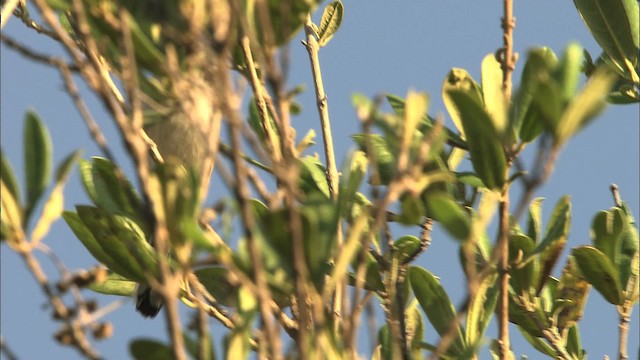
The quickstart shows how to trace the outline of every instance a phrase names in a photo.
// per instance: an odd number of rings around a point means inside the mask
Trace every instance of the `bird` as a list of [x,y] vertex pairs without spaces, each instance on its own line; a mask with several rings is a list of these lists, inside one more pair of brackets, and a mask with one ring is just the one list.
[[[159,153],[164,161],[180,164],[190,171],[198,171],[204,167],[209,154],[208,136],[198,122],[197,117],[186,117],[182,111],[174,111],[174,112],[144,126],[145,132],[155,145]],[[164,301],[162,296],[147,284],[139,284],[135,292],[136,309],[143,317],[152,318],[156,316],[162,308]]]

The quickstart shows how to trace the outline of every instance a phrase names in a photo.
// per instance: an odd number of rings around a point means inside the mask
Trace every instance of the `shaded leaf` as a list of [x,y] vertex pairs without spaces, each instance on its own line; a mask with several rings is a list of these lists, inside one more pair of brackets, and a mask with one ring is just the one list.
[[538,110],[531,108],[534,97],[538,90],[538,86],[541,80],[549,77],[551,72],[555,67],[558,61],[555,55],[551,49],[543,47],[534,49],[529,51],[523,70],[522,74],[520,87],[516,96],[514,109],[516,114],[513,118],[516,123],[512,126],[519,131],[519,135],[522,141],[529,142],[536,138],[544,128],[542,120],[538,115]]
[[146,282],[146,273],[150,271],[153,275],[157,270],[154,250],[148,243],[139,227],[131,220],[122,216],[108,214],[103,209],[87,206],[76,206],[78,216],[94,236],[95,240],[106,254],[112,259],[113,264],[104,264],[114,270],[113,266],[114,262],[125,271],[127,275],[132,275],[131,279],[140,282]]
[[528,343],[534,348],[540,352],[554,359],[557,355],[555,351],[548,343],[541,338],[532,335],[526,330],[519,326],[518,327],[520,332]]
[[594,247],[588,246],[581,246],[572,250],[572,254],[574,257],[578,266],[584,275],[585,279],[610,303],[616,305],[620,305],[624,302],[623,290],[620,284],[618,272],[609,258],[599,250]]
[[[638,294],[639,289],[638,282],[639,270],[638,266],[639,258],[639,238],[638,229],[633,215],[626,202],[622,201],[621,207],[624,213],[627,225],[621,235],[620,244],[616,253],[616,264],[619,272],[621,284],[623,288],[628,290],[627,298],[634,298],[632,294]],[[634,288],[629,289],[630,285]]]
[[25,223],[28,220],[33,209],[48,185],[51,174],[52,162],[52,145],[50,135],[45,125],[37,114],[32,111],[28,111],[25,117],[24,134],[24,157],[27,201],[24,216]]
[[582,317],[586,303],[589,290],[589,285],[576,265],[574,258],[569,256],[556,288],[556,299],[554,305],[553,313],[556,317],[556,325],[561,332],[564,329],[573,327]]
[[[537,284],[536,276],[538,275],[537,271],[539,267],[536,259],[535,258],[520,268],[514,267],[511,272],[510,283],[516,294],[520,295],[524,293],[533,293],[535,290],[535,284]],[[535,244],[533,240],[527,236],[522,234],[511,234],[509,237],[509,258],[510,262],[514,262],[517,259],[523,259],[528,257],[533,251]]]
[[469,216],[453,198],[448,193],[435,193],[433,194],[428,194],[427,201],[427,207],[430,217],[442,224],[449,233],[457,239],[464,241],[468,239],[471,229],[471,221]]
[[483,181],[486,186],[491,189],[498,189],[502,187],[505,181],[506,173],[506,159],[500,138],[494,127],[491,117],[485,110],[480,102],[476,98],[476,94],[470,91],[464,92],[460,90],[449,90],[447,94],[452,107],[456,109],[464,131],[473,167],[476,173]]
[[451,346],[452,353],[457,354],[461,353],[465,347],[465,342],[462,330],[459,324],[456,323],[456,311],[444,289],[437,278],[430,272],[419,267],[411,266],[408,271],[408,277],[415,295],[428,318],[431,323],[440,336],[445,336],[451,326],[457,326]]
[[566,243],[571,223],[571,205],[569,196],[565,195],[557,202],[549,219],[545,234],[541,242],[533,250],[532,255],[540,254],[541,271],[537,288],[537,293],[539,294],[544,284],[556,263]]
[[615,262],[617,250],[619,249],[619,244],[620,236],[625,228],[625,217],[623,211],[618,208],[613,208],[608,211],[600,211],[593,218],[591,227],[594,246],[605,254],[610,259]]
[[395,157],[391,151],[386,139],[381,135],[377,134],[354,134],[352,137],[361,150],[365,152],[369,157],[369,161],[375,161],[374,171],[377,171],[380,178],[380,184],[373,183],[376,180],[373,174],[371,180],[373,185],[388,184],[396,173],[396,162]]
[[300,160],[300,174],[301,186],[305,193],[309,193],[313,190],[318,190],[328,198],[330,195],[326,175],[326,171],[323,165],[317,158],[310,156],[306,156]]
[[132,357],[136,360],[144,360],[148,359],[161,360],[170,360],[174,359],[172,350],[170,346],[155,340],[149,339],[134,339],[129,346],[129,350]]

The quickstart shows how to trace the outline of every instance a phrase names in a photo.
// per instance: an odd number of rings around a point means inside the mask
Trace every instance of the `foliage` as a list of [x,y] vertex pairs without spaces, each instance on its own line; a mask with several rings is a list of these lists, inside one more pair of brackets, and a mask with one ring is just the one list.
[[[456,129],[445,128],[441,119],[429,115],[429,95],[411,91],[405,96],[385,95],[392,112],[383,111],[378,102],[356,93],[352,98],[363,132],[352,135],[355,148],[337,173],[332,147],[330,124],[317,54],[338,32],[345,10],[340,0],[327,3],[318,26],[310,20],[318,1],[180,1],[176,2],[51,0],[34,2],[53,37],[67,49],[78,72],[114,118],[135,167],[135,175],[126,175],[106,147],[102,155],[80,160],[78,151],[66,157],[51,180],[52,144],[45,124],[30,110],[24,120],[26,184],[19,184],[6,157],[2,154],[2,241],[27,259],[60,216],[86,249],[108,272],[73,285],[112,296],[132,296],[137,286],[150,286],[166,302],[167,326],[172,329],[170,343],[134,338],[130,346],[132,358],[248,358],[254,351],[264,358],[351,358],[360,353],[355,340],[364,303],[375,302],[383,307],[387,322],[378,329],[373,359],[419,358],[429,353],[444,359],[475,358],[487,341],[486,328],[493,317],[514,323],[533,347],[551,358],[586,359],[578,327],[591,286],[627,319],[638,300],[639,232],[632,213],[615,189],[615,206],[593,216],[592,244],[572,248],[559,279],[551,276],[570,235],[571,197],[560,197],[543,227],[542,198],[530,199],[537,186],[546,181],[560,150],[610,103],[638,102],[638,2],[631,0],[573,1],[603,52],[594,63],[578,44],[570,43],[559,58],[549,47],[529,49],[516,93],[505,93],[505,55],[488,54],[482,62],[480,83],[465,69],[453,68],[444,77],[441,94]],[[305,32],[322,126],[325,162],[304,152],[313,140],[313,132],[297,143],[288,115],[297,110],[295,99],[300,90],[288,90],[276,60],[301,27]],[[460,246],[460,262],[470,286],[464,308],[455,308],[437,275],[413,263],[428,248],[433,222],[441,225]],[[63,186],[75,162],[90,204],[63,211]],[[186,140],[200,149],[171,152],[149,130],[153,122],[176,124],[191,137],[170,139],[176,149]],[[524,148],[533,143],[540,143],[546,158],[526,175],[513,167]],[[205,206],[211,171],[218,171],[233,195],[214,206]],[[509,214],[509,189],[521,180],[528,196],[520,207],[529,209],[525,227],[519,225],[520,210]],[[176,309],[177,299],[202,316],[196,331],[182,331]],[[67,330],[83,318],[58,303],[46,280],[39,279]],[[240,77],[250,84],[252,93],[246,115],[236,106],[239,95],[229,84]],[[228,328],[220,353],[215,351],[206,316]],[[70,343],[91,359],[97,356],[80,333],[69,331]],[[441,338],[435,345],[425,342],[425,316]],[[499,228],[493,244],[487,227],[497,207]],[[494,342],[490,351],[503,360],[513,355]],[[406,225],[400,235],[388,230],[393,221]],[[466,157],[472,173],[457,170]],[[24,3],[13,14],[28,17]],[[232,223],[241,224],[241,232],[226,231]],[[56,64],[63,75],[70,71],[68,64]],[[289,339],[294,346],[285,350],[282,339]],[[580,87],[581,72],[589,79]]]

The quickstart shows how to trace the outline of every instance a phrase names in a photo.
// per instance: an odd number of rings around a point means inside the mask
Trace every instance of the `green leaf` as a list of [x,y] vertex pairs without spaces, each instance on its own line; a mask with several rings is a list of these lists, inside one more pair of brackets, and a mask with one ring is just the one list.
[[471,229],[471,221],[469,216],[451,196],[450,194],[444,193],[435,193],[433,194],[428,194],[427,201],[427,207],[430,217],[442,224],[449,233],[457,239],[465,242],[469,237]]
[[467,316],[465,340],[468,344],[472,344],[476,343],[482,339],[492,317],[493,316],[499,293],[499,288],[496,282],[497,276],[487,276],[477,289],[474,297],[469,305]]
[[569,329],[567,336],[567,352],[572,355],[577,359],[582,360],[586,360],[586,350],[582,349],[578,324],[577,323]]
[[101,245],[91,231],[83,221],[78,214],[70,211],[65,211],[62,216],[67,224],[89,252],[94,258],[115,272],[127,278],[132,279],[136,276],[124,266],[121,266],[119,262],[115,261],[111,256],[104,251]]
[[555,55],[551,49],[542,47],[533,49],[529,52],[523,69],[520,86],[515,101],[515,108],[516,116],[513,116],[515,123],[513,127],[519,131],[519,135],[522,141],[529,142],[533,140],[541,133],[544,128],[543,123],[538,115],[538,110],[531,106],[539,85],[540,81],[549,77],[552,70],[555,68],[558,61]]
[[506,160],[501,140],[493,124],[493,120],[483,107],[481,102],[474,98],[477,96],[474,91],[465,91],[454,89],[446,92],[452,107],[456,109],[465,134],[473,167],[477,175],[482,179],[484,184],[490,189],[500,189],[504,184],[506,177]]
[[136,339],[131,342],[129,348],[132,357],[136,360],[145,360],[149,359],[160,360],[174,360],[173,353],[170,346],[155,340],[149,339]]
[[462,172],[458,173],[455,173],[457,181],[461,183],[466,184],[472,187],[477,188],[484,188],[486,187],[480,178],[473,173],[471,172]]
[[15,173],[8,158],[6,157],[4,151],[0,150],[0,176],[6,187],[6,188],[11,194],[16,203],[20,205],[20,189],[17,181],[15,175]]
[[318,44],[322,47],[326,45],[331,39],[340,27],[342,21],[344,9],[342,3],[339,1],[333,1],[326,6],[323,13],[320,23],[318,34]]
[[248,332],[239,329],[228,333],[224,340],[225,356],[225,360],[239,360],[248,359],[250,352],[249,336]]
[[326,170],[320,161],[316,158],[312,156],[306,156],[300,160],[300,176],[301,186],[305,193],[309,193],[312,191],[319,191],[328,198],[330,195],[326,175]]
[[135,50],[136,58],[140,64],[157,75],[161,75],[165,73],[165,68],[167,61],[163,53],[154,43],[143,30],[133,16],[127,12],[125,12],[126,16],[122,19],[126,21],[126,25],[130,28],[131,36]]
[[344,164],[339,184],[339,208],[341,214],[350,214],[355,196],[366,174],[368,163],[368,159],[363,151],[355,151],[350,154],[349,158]]
[[606,98],[617,76],[616,74],[605,67],[600,67],[592,74],[584,88],[578,95],[573,98],[563,113],[554,131],[556,141],[561,144],[565,142],[583,128],[597,115],[603,110],[606,105]]
[[[193,359],[204,360],[216,360],[214,345],[211,338],[208,333],[205,335],[204,344],[203,344],[204,349],[200,349],[201,345],[198,333],[198,337],[193,337],[189,336],[185,331],[183,334],[185,342],[185,347]],[[203,355],[201,355],[200,351],[203,351]]]
[[[532,124],[534,128],[525,129],[532,133],[532,139],[538,136],[542,130],[546,130],[552,134],[556,134],[565,107],[565,103],[562,97],[562,87],[552,78],[547,78],[540,81],[533,99],[533,103],[525,120],[525,124]],[[538,126],[531,123],[533,122],[539,122]]]
[[20,245],[24,241],[25,237],[23,226],[21,208],[5,184],[4,179],[0,179],[1,194],[0,199],[1,203],[0,214],[0,220],[1,240],[8,239],[8,245],[15,248]]
[[198,279],[205,287],[209,293],[215,297],[218,302],[225,306],[233,306],[237,303],[238,297],[238,290],[228,280],[228,269],[221,267],[211,267],[207,268],[199,269],[194,272]]
[[541,197],[537,197],[531,202],[529,206],[529,212],[528,219],[527,230],[526,234],[536,243],[541,240],[542,234],[542,203],[545,199]]
[[624,301],[623,290],[620,284],[618,272],[609,258],[599,250],[594,247],[588,246],[581,246],[572,250],[572,254],[576,260],[577,264],[587,281],[610,303],[616,305],[621,305]]
[[556,289],[556,296],[554,306],[552,313],[556,316],[556,325],[561,332],[564,329],[573,327],[583,315],[589,290],[589,285],[576,265],[575,258],[569,255]]
[[404,235],[396,240],[394,245],[396,252],[393,254],[398,257],[400,262],[402,262],[406,259],[411,257],[415,255],[420,248],[422,242],[416,236],[408,235]]
[[619,241],[621,237],[620,236],[625,228],[626,217],[620,208],[613,208],[608,211],[599,211],[593,219],[591,228],[594,246],[605,254],[610,259],[614,262],[616,261],[616,254],[620,244]]
[[141,200],[131,184],[124,176],[117,166],[109,160],[101,157],[93,157],[90,161],[81,161],[79,166],[82,182],[89,196],[96,205],[109,213],[128,216],[142,222],[142,216],[145,212],[144,207]]
[[562,89],[562,96],[564,101],[569,101],[574,97],[580,77],[580,73],[583,54],[583,48],[579,44],[572,42],[565,49],[563,56],[560,61],[554,75]]
[[405,318],[407,341],[411,344],[410,349],[413,356],[411,358],[417,359],[421,357],[421,347],[420,345],[424,339],[425,333],[423,317],[419,309],[419,305],[415,298],[407,307],[405,311]]
[[533,250],[532,255],[540,254],[541,271],[537,288],[537,293],[539,293],[557,261],[566,243],[571,223],[571,205],[569,196],[565,195],[557,202],[551,215],[543,240]]
[[528,343],[534,348],[540,352],[552,358],[556,358],[557,354],[549,344],[541,338],[533,335],[523,328],[518,326],[520,332]]
[[[130,219],[122,216],[112,215],[99,208],[87,206],[76,206],[78,214],[104,252],[128,274],[132,275],[131,279],[140,282],[146,283],[146,273],[151,272],[155,277],[157,270],[155,255],[155,250],[150,246],[140,228]],[[114,264],[104,264],[111,268]]]
[[588,28],[597,42],[616,64],[620,68],[631,72],[638,63],[638,51],[640,47],[639,22],[639,15],[638,4],[636,0],[574,0],[575,5]]
[[[633,298],[632,293],[638,293],[638,275],[639,239],[638,229],[634,218],[627,204],[623,200],[621,207],[625,214],[627,225],[621,236],[620,245],[615,256],[617,266],[620,276],[622,287],[632,291],[626,297]],[[633,286],[633,289],[628,289],[629,286]]]
[[99,283],[95,282],[89,284],[88,288],[93,291],[104,294],[111,295],[125,296],[128,297],[132,296],[135,291],[137,284],[136,282],[129,280],[122,276],[116,273],[108,273],[107,279],[104,281]]
[[37,114],[32,111],[28,111],[25,117],[24,134],[24,153],[27,200],[24,216],[25,223],[27,222],[33,209],[48,185],[50,180],[52,165],[52,145],[50,135],[45,125]]
[[395,174],[396,170],[396,162],[395,157],[391,151],[389,145],[384,136],[377,134],[354,134],[352,137],[361,150],[366,153],[371,161],[375,161],[374,172],[376,171],[379,176],[380,183],[376,183],[375,175],[372,175],[371,180],[373,185],[387,185],[391,181]]
[[[401,97],[396,95],[390,94],[386,94],[385,96],[395,113],[398,117],[403,118],[405,117],[405,100]],[[426,113],[422,115],[419,127],[418,127],[420,131],[424,134],[435,126],[436,120],[431,117]],[[450,129],[446,127],[444,127],[449,143],[452,143],[461,148],[466,148],[466,143],[460,136]]]
[[468,138],[468,136],[465,132],[466,130],[463,125],[461,118],[460,110],[457,104],[454,103],[450,96],[451,91],[455,90],[459,90],[463,92],[468,93],[470,98],[482,106],[483,102],[483,97],[481,89],[477,82],[474,80],[466,70],[458,68],[452,68],[443,82],[442,91],[442,95],[445,106],[449,114],[457,129],[462,133],[463,137]]
[[[511,274],[510,283],[515,293],[518,295],[525,293],[532,293],[535,289],[537,271],[539,267],[536,258],[520,268],[513,268]],[[509,238],[509,259],[511,263],[518,258],[523,259],[528,257],[533,251],[535,244],[531,238],[522,234],[511,234]]]
[[491,119],[498,135],[502,137],[506,135],[511,136],[511,134],[507,134],[508,121],[507,116],[508,103],[502,88],[502,72],[501,65],[496,59],[493,53],[486,56],[482,62],[482,91],[485,108]]
[[459,354],[465,349],[465,342],[462,329],[456,321],[456,311],[444,289],[437,278],[430,272],[422,268],[411,266],[408,271],[408,277],[415,295],[427,317],[440,336],[444,336],[448,333],[450,326],[456,326],[457,330],[454,335],[450,350],[451,354]]

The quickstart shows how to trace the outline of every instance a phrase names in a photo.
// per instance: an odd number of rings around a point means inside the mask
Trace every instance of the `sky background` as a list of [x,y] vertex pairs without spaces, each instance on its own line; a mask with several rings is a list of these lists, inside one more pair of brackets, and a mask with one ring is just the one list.
[[[478,82],[482,58],[502,46],[500,22],[502,1],[375,1],[344,1],[345,13],[341,29],[320,54],[339,167],[345,154],[355,146],[349,136],[360,131],[351,100],[352,93],[361,92],[371,97],[385,92],[404,96],[409,89],[428,92],[431,98],[430,115],[447,114],[440,95],[442,80],[452,67],[466,68]],[[600,118],[570,141],[562,152],[551,180],[535,193],[545,198],[543,220],[545,225],[555,203],[563,194],[571,194],[573,207],[570,237],[560,265],[572,247],[590,243],[589,230],[593,214],[613,205],[609,184],[618,183],[622,196],[636,216],[640,215],[639,204],[639,113],[637,105],[609,106]],[[56,70],[28,61],[3,45],[1,49],[1,144],[21,180],[24,175],[22,130],[25,111],[30,108],[35,110],[47,124],[53,139],[55,164],[76,149],[84,149],[84,158],[100,154],[70,99]],[[51,337],[59,324],[49,320],[50,309],[44,308],[45,298],[19,257],[4,245],[0,247],[1,335],[20,359],[74,359],[78,357],[76,350],[58,346]],[[528,48],[547,45],[559,55],[570,41],[577,41],[596,58],[600,51],[575,9],[572,1],[540,0],[515,3],[515,50],[521,54],[514,77],[516,87]],[[135,313],[133,303],[129,301],[106,318],[116,326],[113,338],[94,343],[105,359],[129,359],[127,340],[140,337],[166,340],[164,317],[146,321]],[[581,327],[583,345],[591,359],[601,359],[605,354],[616,358],[617,338],[617,317],[615,309],[592,288]],[[465,295],[464,279],[458,266],[457,244],[436,227],[431,248],[416,261],[438,276],[456,305]],[[291,43],[291,65],[288,85],[307,84],[307,90],[299,98],[305,110],[292,121],[300,137],[313,127],[320,135],[306,50],[299,42],[300,36]],[[72,271],[97,264],[63,222],[58,221],[44,241]],[[25,28],[17,19],[10,19],[3,32],[41,52],[62,54],[61,49],[49,39]],[[92,95],[87,95],[89,106],[128,173],[132,174],[123,152],[120,140],[102,107]],[[66,187],[65,209],[89,202],[83,191],[76,169]],[[543,358],[541,354],[529,346],[512,325],[513,349],[517,355],[526,354],[531,359]],[[632,318],[628,348],[632,358],[639,352],[639,322],[637,305]],[[85,298],[96,298],[102,306],[119,299],[84,291]],[[38,257],[47,274],[56,274],[51,262],[40,253]],[[435,330],[428,327],[427,342],[436,343]],[[226,188],[213,188],[214,196],[225,194]],[[492,325],[486,335],[495,338],[498,332]],[[361,338],[362,349],[369,349],[368,339]],[[313,151],[321,153],[319,137]],[[220,337],[220,326],[213,326],[214,334]],[[533,146],[523,157],[531,160]],[[404,233],[417,234],[418,230],[406,228]],[[190,313],[182,306],[183,320]],[[313,17],[319,22],[321,9]],[[518,200],[518,188],[513,193]],[[554,274],[559,275],[560,264]]]

